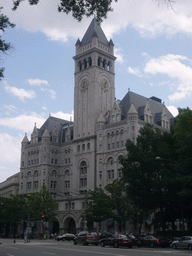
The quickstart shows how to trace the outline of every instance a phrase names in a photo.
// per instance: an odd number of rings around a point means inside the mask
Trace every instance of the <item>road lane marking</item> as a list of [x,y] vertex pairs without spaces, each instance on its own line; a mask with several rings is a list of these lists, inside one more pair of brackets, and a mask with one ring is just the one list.
[[43,252],[41,253],[51,255],[57,255],[55,253]]

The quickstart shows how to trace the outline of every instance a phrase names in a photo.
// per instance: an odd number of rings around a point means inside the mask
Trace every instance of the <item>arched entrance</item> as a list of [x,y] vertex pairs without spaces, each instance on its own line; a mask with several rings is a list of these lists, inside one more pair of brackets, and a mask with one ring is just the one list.
[[76,232],[76,225],[74,219],[71,217],[69,217],[65,220],[64,225],[64,229],[65,233],[70,233],[75,234]]

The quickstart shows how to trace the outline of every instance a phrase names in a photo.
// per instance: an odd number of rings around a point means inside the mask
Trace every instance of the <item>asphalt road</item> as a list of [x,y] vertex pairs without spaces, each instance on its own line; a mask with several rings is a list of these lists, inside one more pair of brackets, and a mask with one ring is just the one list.
[[95,246],[93,245],[86,246],[78,245],[74,245],[72,241],[65,241],[45,240],[33,240],[29,243],[24,243],[24,240],[17,239],[15,244],[13,239],[1,239],[0,242],[3,244],[0,244],[0,256],[126,256],[154,256],[152,255],[159,256],[188,256],[188,255],[192,256],[192,251],[186,250],[178,250],[180,249],[175,250],[171,248],[141,248],[133,247],[132,249],[124,248],[115,248],[106,246],[106,247]]

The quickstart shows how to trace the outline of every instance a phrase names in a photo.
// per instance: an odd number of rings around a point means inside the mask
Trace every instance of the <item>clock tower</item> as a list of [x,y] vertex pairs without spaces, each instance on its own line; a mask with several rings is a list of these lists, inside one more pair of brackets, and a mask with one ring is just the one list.
[[115,101],[114,70],[114,63],[116,58],[114,56],[114,46],[112,40],[108,41],[104,33],[98,24],[95,19],[93,19],[84,36],[81,42],[78,38],[76,45],[76,54],[74,58],[75,64],[75,79],[74,102],[74,139],[78,139],[91,136],[96,135],[96,124],[101,112],[105,118],[108,114],[108,113],[113,107]]

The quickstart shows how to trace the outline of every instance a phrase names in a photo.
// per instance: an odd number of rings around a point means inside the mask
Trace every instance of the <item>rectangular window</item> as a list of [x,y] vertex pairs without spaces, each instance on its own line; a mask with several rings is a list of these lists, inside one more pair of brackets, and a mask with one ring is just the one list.
[[24,165],[24,161],[22,161],[22,168]]
[[124,147],[124,141],[121,141],[121,147]]
[[38,187],[38,181],[34,181],[34,189],[37,189]]
[[117,148],[119,148],[119,142],[117,142]]
[[113,180],[114,178],[114,170],[108,170],[107,172],[107,176],[108,180]]
[[120,179],[122,176],[122,170],[120,168],[118,171],[118,178]]
[[55,159],[55,164],[57,164],[57,159]]
[[57,182],[55,181],[51,181],[51,188],[56,188]]
[[68,163],[70,163],[70,158],[68,158]]
[[108,150],[110,150],[110,144],[108,144]]
[[112,143],[112,149],[115,149],[115,143]]
[[31,189],[31,182],[27,182],[27,189]]
[[68,181],[65,181],[65,189],[69,189],[70,187],[70,180],[66,180]]

